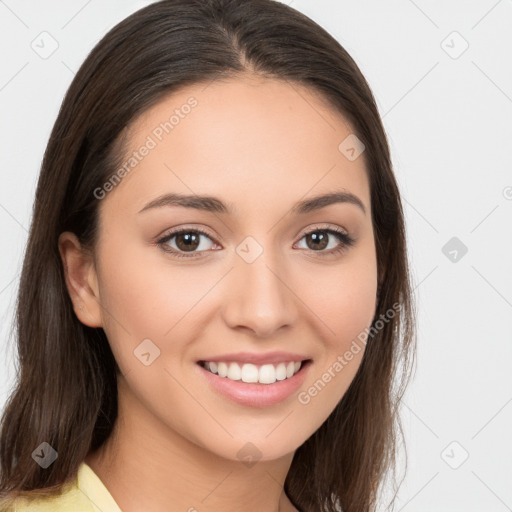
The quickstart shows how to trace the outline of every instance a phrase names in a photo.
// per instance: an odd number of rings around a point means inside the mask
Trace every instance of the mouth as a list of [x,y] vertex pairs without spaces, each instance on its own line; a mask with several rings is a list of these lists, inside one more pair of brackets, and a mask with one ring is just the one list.
[[250,363],[240,364],[232,361],[228,362],[219,361],[217,362],[200,360],[196,364],[198,370],[210,387],[215,393],[240,405],[255,407],[265,407],[284,402],[297,392],[304,382],[313,363],[312,358],[299,361],[284,361],[280,363],[257,365]]
[[278,381],[284,381],[289,379],[301,371],[304,367],[312,361],[311,358],[299,361],[287,361],[271,364],[262,364],[244,363],[232,361],[198,361],[198,364],[207,371],[222,378],[249,384],[253,383],[266,385],[273,384]]

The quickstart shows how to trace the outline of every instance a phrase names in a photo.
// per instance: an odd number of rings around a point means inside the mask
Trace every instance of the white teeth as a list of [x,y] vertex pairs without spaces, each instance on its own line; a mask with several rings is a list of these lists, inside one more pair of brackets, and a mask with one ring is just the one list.
[[253,364],[243,364],[241,371],[241,378],[243,382],[250,383],[257,383],[259,380],[259,371],[257,366]]
[[261,367],[259,371],[259,382],[265,384],[271,384],[275,382],[276,380],[276,371],[275,367],[271,364],[266,364],[262,366]]
[[286,379],[286,365],[283,363],[279,363],[276,368],[275,372],[276,376],[276,380],[280,380],[279,381]]
[[235,362],[225,363],[227,362],[205,362],[204,367],[212,373],[217,373],[221,377],[225,377],[235,381],[241,380],[246,383],[252,383],[271,384],[277,381],[284,380],[291,377],[301,369],[301,362],[283,362],[276,365],[270,364],[265,364],[259,367],[250,363],[243,364],[242,366]]
[[227,376],[228,368],[226,363],[220,362],[218,364],[218,375],[221,377],[225,377]]
[[241,370],[239,365],[235,363],[231,363],[228,368],[228,370],[227,377],[232,380],[240,380],[241,378]]

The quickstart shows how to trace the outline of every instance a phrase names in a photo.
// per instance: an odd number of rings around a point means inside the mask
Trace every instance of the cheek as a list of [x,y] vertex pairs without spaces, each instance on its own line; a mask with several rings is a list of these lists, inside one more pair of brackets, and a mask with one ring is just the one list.
[[223,274],[201,266],[185,265],[181,266],[166,259],[156,248],[125,244],[121,255],[118,249],[121,238],[128,239],[126,234],[124,237],[110,237],[108,246],[103,247],[101,255],[100,292],[104,328],[120,367],[131,367],[135,363],[133,351],[146,339],[150,339],[160,350],[162,354],[172,352],[174,358],[181,357],[183,348],[180,343],[180,339],[188,339],[183,333],[190,329],[191,320],[194,324],[199,320],[198,316],[203,304],[201,300]]
[[321,337],[323,344],[319,345],[317,366],[308,384],[313,387],[309,399],[321,395],[313,406],[321,417],[326,417],[345,393],[353,379],[361,363],[365,348],[366,335],[375,315],[377,283],[377,268],[374,247],[371,243],[346,258],[333,272],[333,267],[316,274],[316,280],[312,279],[306,285],[311,306],[317,317],[316,328],[323,333]]
[[170,283],[162,275],[161,269],[147,262],[147,250],[145,262],[139,248],[130,244],[128,235],[116,235],[112,233],[101,250],[100,263],[100,293],[103,327],[121,368],[131,367],[134,363],[133,350],[145,339],[151,339],[161,349],[161,338],[173,325],[176,313],[174,294],[169,292]]
[[370,326],[375,313],[377,285],[377,273],[376,262],[371,249],[366,257],[362,258],[360,253],[337,267],[325,268],[320,271],[316,271],[314,276],[308,278],[304,285],[304,289],[307,290],[308,304],[319,319],[321,329],[325,334],[326,344],[341,350],[363,331]]
[[[350,273],[336,283],[332,282],[330,292],[320,311],[325,334],[323,338],[324,344],[321,348],[321,355],[319,359],[315,377],[320,378],[325,382],[334,382],[329,385],[331,391],[325,395],[330,394],[329,402],[340,399],[350,384],[360,365],[365,348],[365,334],[370,326],[375,313],[375,300],[376,286],[372,275],[358,275]],[[327,372],[332,376],[323,375]]]
[[362,331],[370,325],[375,312],[376,282],[376,275],[372,272],[351,272],[346,273],[337,283],[333,283],[333,289],[330,295],[330,305],[328,310],[329,320],[339,342],[343,343],[356,337]]
[[[364,335],[369,327],[375,313],[376,271],[371,264],[358,267],[359,272],[349,265],[338,273],[337,279],[330,279],[327,293],[317,295],[314,308],[320,312],[316,327],[324,333],[322,339],[323,345],[319,342],[318,357],[310,375],[297,398],[299,410],[303,412],[305,417],[314,418],[315,425],[319,426],[327,419],[346,392],[353,380],[360,366],[365,350]],[[311,426],[307,421],[298,427],[305,436]]]

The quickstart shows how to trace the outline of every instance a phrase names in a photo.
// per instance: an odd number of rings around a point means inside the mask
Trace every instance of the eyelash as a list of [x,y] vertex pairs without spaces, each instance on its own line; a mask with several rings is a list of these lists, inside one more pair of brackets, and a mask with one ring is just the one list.
[[[342,243],[335,248],[328,251],[317,251],[311,250],[311,252],[319,253],[325,255],[325,257],[338,255],[342,253],[354,245],[356,240],[342,230],[335,228],[316,228],[303,234],[300,240],[301,240],[308,235],[318,232],[325,232],[336,236]],[[192,258],[203,257],[196,255],[206,251],[192,252],[189,254],[171,249],[165,248],[164,245],[173,238],[184,233],[199,233],[209,238],[214,241],[210,235],[205,231],[199,228],[182,228],[166,235],[155,243],[163,250],[163,251],[179,258]]]

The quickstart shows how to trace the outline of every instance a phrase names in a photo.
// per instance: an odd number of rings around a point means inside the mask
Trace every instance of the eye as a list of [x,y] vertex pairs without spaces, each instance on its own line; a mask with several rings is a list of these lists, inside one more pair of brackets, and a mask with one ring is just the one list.
[[[342,252],[354,245],[355,241],[349,234],[337,228],[316,228],[304,234],[301,240],[306,239],[306,249],[310,249],[314,252],[318,252],[322,255],[334,255]],[[338,239],[338,244],[337,244],[332,240],[333,238]],[[323,250],[327,248],[331,250]]]
[[[206,232],[200,229],[184,228],[170,233],[161,239],[157,241],[157,244],[165,251],[173,254],[178,257],[192,257],[197,256],[196,252],[203,252],[208,249],[208,243],[204,244],[201,240],[202,237],[212,240]],[[176,238],[175,245],[175,247],[167,243]]]

